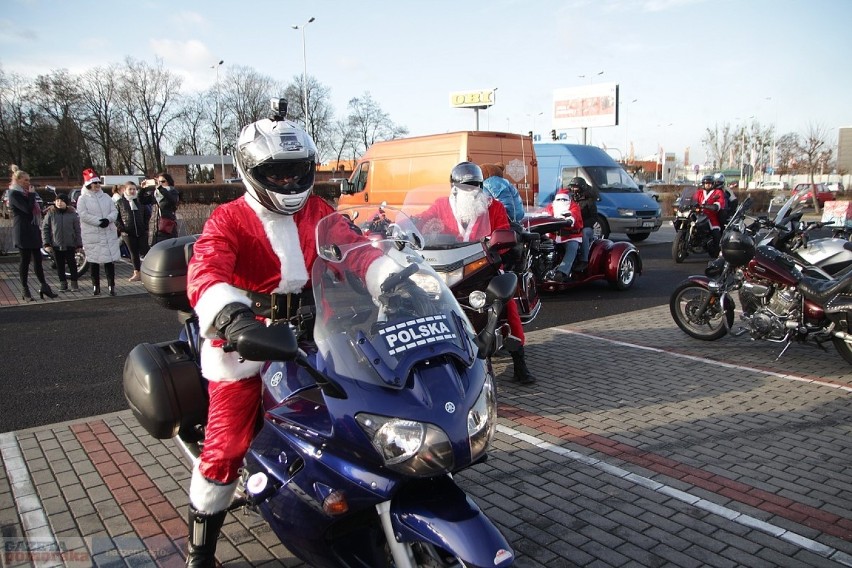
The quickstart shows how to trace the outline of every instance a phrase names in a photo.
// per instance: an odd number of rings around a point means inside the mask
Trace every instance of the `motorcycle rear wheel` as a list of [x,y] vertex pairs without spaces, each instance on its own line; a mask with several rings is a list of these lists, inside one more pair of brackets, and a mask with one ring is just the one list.
[[701,316],[697,313],[701,305],[711,292],[706,288],[688,280],[676,288],[670,298],[670,312],[675,322],[682,331],[694,338],[707,341],[717,340],[726,335],[734,322],[734,312],[733,307],[729,306],[723,311],[718,297],[713,297],[705,312]]
[[634,284],[637,276],[637,272],[640,265],[638,255],[635,251],[628,251],[621,259],[618,266],[616,280],[609,282],[611,286],[618,290],[627,290]]
[[847,342],[842,339],[838,338],[833,338],[832,340],[834,345],[836,349],[843,359],[852,365],[852,346]]
[[672,245],[672,258],[677,263],[681,263],[689,256],[688,247],[688,241],[686,231],[678,231],[675,236]]

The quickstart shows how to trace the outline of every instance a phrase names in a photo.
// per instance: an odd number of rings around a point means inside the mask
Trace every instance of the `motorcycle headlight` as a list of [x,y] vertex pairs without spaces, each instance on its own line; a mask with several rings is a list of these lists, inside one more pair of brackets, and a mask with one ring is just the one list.
[[454,458],[451,444],[446,434],[439,428],[431,424],[364,413],[357,414],[355,419],[365,432],[384,461],[385,466],[394,471],[411,476],[431,476],[453,470]]
[[449,271],[436,271],[436,274],[443,280],[447,287],[451,287],[460,281],[461,281],[464,275],[464,267],[460,267],[456,269]]
[[439,281],[431,274],[418,272],[409,277],[417,286],[432,298],[436,298],[440,296],[441,288]]
[[496,399],[492,379],[489,375],[477,400],[469,412],[467,421],[472,462],[483,455],[489,446],[496,430],[497,417],[496,412]]
[[624,217],[631,217],[635,216],[635,210],[623,208],[619,208],[618,210],[617,208],[618,215]]

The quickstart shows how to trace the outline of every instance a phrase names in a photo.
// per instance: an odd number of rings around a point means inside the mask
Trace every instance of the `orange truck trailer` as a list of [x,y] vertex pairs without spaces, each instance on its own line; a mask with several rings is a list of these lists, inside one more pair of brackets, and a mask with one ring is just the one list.
[[460,162],[470,161],[479,165],[487,163],[504,163],[504,177],[518,188],[524,205],[532,207],[538,203],[538,176],[536,159],[531,137],[518,134],[483,131],[460,131],[447,133],[378,142],[370,146],[364,155],[359,159],[349,180],[342,185],[342,194],[338,204],[340,209],[368,203],[376,205],[385,202],[390,206],[402,206],[408,189],[435,184],[447,186],[452,168]]

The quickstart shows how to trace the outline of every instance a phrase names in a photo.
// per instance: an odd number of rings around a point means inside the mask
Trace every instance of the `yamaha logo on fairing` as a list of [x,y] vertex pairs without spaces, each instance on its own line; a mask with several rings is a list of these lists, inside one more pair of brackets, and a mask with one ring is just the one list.
[[454,413],[456,409],[455,405],[451,402],[447,402],[446,404],[445,402],[445,411],[450,414]]
[[270,384],[272,387],[276,387],[280,384],[282,377],[283,379],[283,374],[280,370],[274,374],[270,380]]
[[389,354],[394,355],[415,347],[446,340],[453,340],[457,338],[449,326],[447,316],[443,315],[435,315],[407,321],[379,330],[389,348]]

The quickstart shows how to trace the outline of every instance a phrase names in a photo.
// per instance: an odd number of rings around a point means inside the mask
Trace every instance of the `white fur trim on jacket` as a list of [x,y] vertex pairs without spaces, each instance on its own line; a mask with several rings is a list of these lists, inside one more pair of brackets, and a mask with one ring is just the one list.
[[199,318],[199,325],[202,336],[208,338],[216,338],[216,331],[213,325],[216,317],[221,310],[230,303],[241,303],[250,308],[252,304],[245,291],[240,289],[225,282],[219,282],[206,289],[199,298],[195,306],[195,311]]
[[400,272],[404,268],[392,259],[386,256],[382,256],[373,261],[368,268],[365,277],[367,287],[373,299],[379,298],[381,291],[381,286],[384,282],[391,274]]
[[231,483],[226,485],[220,485],[209,480],[204,477],[199,470],[197,459],[193,467],[189,496],[190,504],[198,511],[204,514],[211,515],[226,510],[233,498],[236,489],[237,481]]
[[273,293],[297,293],[301,291],[308,281],[309,277],[299,237],[298,229],[292,215],[285,215],[271,212],[253,199],[245,197],[246,201],[257,215],[260,220],[273,251],[279,259],[281,267],[281,281]]
[[236,351],[226,353],[221,347],[214,347],[210,341],[204,341],[201,350],[201,365],[202,375],[211,382],[221,382],[234,381],[252,377],[258,374],[263,366],[263,362],[241,360],[239,355]]

